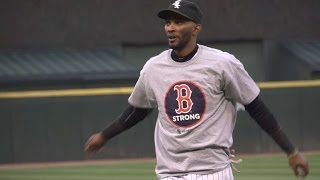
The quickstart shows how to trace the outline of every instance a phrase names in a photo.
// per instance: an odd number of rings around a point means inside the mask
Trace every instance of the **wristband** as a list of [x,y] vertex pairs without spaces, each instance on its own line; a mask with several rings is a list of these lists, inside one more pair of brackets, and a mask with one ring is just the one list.
[[292,153],[288,154],[287,158],[290,160],[291,159],[296,156],[299,152],[296,148]]

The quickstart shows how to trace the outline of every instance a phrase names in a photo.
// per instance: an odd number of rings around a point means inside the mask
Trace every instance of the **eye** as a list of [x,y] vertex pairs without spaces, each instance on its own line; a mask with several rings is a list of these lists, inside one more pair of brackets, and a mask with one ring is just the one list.
[[184,23],[184,21],[180,20],[176,20],[175,23],[176,24],[180,25]]

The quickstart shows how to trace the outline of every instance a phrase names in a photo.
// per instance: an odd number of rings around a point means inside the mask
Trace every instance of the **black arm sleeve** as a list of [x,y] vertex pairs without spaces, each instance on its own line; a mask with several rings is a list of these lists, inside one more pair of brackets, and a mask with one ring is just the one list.
[[151,113],[153,109],[139,108],[129,105],[117,119],[112,122],[102,130],[102,133],[105,138],[108,139],[108,140],[124,131],[132,127],[144,119]]
[[279,124],[273,115],[264,103],[260,97],[261,96],[257,96],[257,98],[247,105],[244,106],[246,110],[250,115],[264,131],[268,133],[273,139],[282,149],[284,151],[288,154],[292,153],[295,149],[295,148],[290,141],[286,135],[282,130]]

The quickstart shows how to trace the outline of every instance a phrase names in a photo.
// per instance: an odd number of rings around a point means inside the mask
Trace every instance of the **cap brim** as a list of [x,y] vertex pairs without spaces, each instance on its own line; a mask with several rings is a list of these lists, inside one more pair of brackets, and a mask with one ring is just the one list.
[[187,19],[191,20],[189,21],[194,21],[194,20],[185,14],[178,11],[172,10],[165,9],[167,10],[162,10],[159,12],[158,13],[158,17],[162,19],[166,19],[165,20],[168,18],[169,14],[173,14],[172,13],[180,15],[186,18]]

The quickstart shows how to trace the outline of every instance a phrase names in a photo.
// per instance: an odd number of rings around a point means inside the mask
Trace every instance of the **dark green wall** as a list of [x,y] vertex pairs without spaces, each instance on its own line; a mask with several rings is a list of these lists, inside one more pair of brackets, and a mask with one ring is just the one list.
[[[0,163],[57,161],[70,160],[80,160],[88,158],[83,151],[83,147],[86,140],[91,134],[100,130],[108,123],[117,117],[126,105],[127,101],[128,95],[110,95],[108,96],[76,97],[39,98],[29,99],[0,99],[0,146]],[[295,88],[273,89],[262,89],[262,96],[269,107],[280,122],[284,130],[296,145],[303,150],[320,150],[320,134],[318,129],[320,126],[319,116],[320,118],[320,87],[312,88]],[[155,123],[156,111],[152,115],[140,123],[136,126],[111,140],[102,152],[96,156],[91,158],[115,158],[154,157],[154,153],[153,132]],[[234,147],[237,152],[246,153],[277,152],[279,149],[269,137],[263,132],[258,127],[246,112],[240,111],[234,134]]]
[[[1,119],[0,134],[1,132],[0,141],[1,146],[0,151],[0,163],[23,162],[59,161],[66,160],[74,160],[85,159],[86,157],[83,151],[83,147],[86,140],[91,134],[100,130],[109,122],[117,117],[117,116],[127,104],[128,95],[117,95],[113,96],[75,97],[25,99],[0,99],[0,113]],[[95,158],[104,157],[116,158],[127,157],[138,157],[153,156],[153,129],[155,121],[150,116],[142,123],[137,125],[134,130],[130,130],[110,141],[107,151],[100,154]]]

